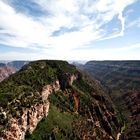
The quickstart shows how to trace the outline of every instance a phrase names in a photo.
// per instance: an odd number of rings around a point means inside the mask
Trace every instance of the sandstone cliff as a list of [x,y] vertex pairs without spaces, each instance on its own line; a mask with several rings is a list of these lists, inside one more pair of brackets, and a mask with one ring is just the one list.
[[11,75],[16,72],[16,69],[12,67],[6,66],[2,66],[4,67],[0,67],[0,82],[5,79],[7,78]]

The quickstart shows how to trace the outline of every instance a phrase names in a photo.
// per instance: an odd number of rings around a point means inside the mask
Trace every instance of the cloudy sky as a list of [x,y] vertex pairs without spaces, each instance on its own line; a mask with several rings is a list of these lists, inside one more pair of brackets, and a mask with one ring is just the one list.
[[140,59],[140,0],[0,0],[0,60],[7,60],[24,59],[28,60],[41,59],[52,59],[75,60],[129,60]]

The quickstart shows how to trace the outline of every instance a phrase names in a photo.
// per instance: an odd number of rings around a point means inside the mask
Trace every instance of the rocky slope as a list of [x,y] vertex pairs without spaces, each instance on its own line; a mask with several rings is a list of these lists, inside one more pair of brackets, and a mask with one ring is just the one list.
[[7,67],[4,63],[3,66],[1,63],[0,70],[0,82],[7,78],[11,75],[15,73],[16,71],[16,69],[12,67],[8,66]]
[[5,60],[5,63],[0,63],[0,82],[7,78],[11,75],[18,71],[19,70],[25,65],[29,63],[29,61],[14,61],[6,62]]
[[129,139],[137,140],[140,139],[140,130],[138,126],[140,126],[139,117],[140,116],[139,105],[140,99],[139,101],[140,85],[140,61],[88,61],[83,67],[84,70],[88,72],[93,76],[100,80],[103,85],[107,88],[109,94],[112,98],[118,107],[119,109],[125,117],[125,121],[126,121],[124,137],[122,139],[128,140]]
[[127,94],[123,95],[124,102],[125,100],[125,104],[127,107],[129,111],[130,109],[130,114],[128,118],[128,124],[127,129],[126,129],[124,134],[121,137],[121,139],[129,140],[130,139],[135,140],[139,140],[140,138],[140,92],[128,92],[130,93],[125,93]]
[[121,115],[117,112],[113,104],[110,99],[107,95],[98,81],[91,79],[86,75],[81,72],[77,71],[75,67],[71,65],[64,61],[51,61],[43,60],[41,61],[32,62],[25,66],[18,72],[7,79],[0,83],[0,134],[1,140],[44,140],[49,139],[58,140],[62,139],[63,140],[106,140],[116,139],[122,125],[123,124]]
[[[129,91],[140,91],[140,86],[139,88],[140,80],[140,61],[89,61],[84,65],[84,69],[88,71],[91,74],[98,79],[104,84],[110,88],[114,91],[117,91],[118,96],[121,95],[122,94],[118,94],[119,88],[121,89],[122,93],[125,93]],[[115,92],[111,93],[114,94],[115,94]],[[117,98],[117,95],[115,95],[116,96]]]

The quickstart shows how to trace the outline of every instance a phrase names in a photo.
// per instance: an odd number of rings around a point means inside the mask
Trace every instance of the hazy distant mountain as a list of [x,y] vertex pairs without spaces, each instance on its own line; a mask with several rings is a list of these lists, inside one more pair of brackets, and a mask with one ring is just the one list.
[[29,63],[29,61],[10,61],[12,62],[8,62],[7,65],[10,66],[11,66],[17,69],[18,70],[22,68],[22,66],[23,66]]

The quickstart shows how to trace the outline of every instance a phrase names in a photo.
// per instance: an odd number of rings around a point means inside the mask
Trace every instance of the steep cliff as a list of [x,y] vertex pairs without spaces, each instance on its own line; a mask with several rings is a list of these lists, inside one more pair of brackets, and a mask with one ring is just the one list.
[[16,71],[17,70],[13,67],[8,66],[4,65],[1,65],[0,68],[0,82],[7,78],[11,75],[15,73]]
[[87,140],[94,139],[101,140],[116,139],[117,135],[120,131],[121,123],[121,116],[118,115],[116,110],[112,102],[103,89],[99,82],[90,78],[86,75],[76,70],[76,68],[64,61],[52,61],[44,60],[40,61],[32,62],[25,66],[18,72],[7,79],[0,83],[0,130],[0,134],[1,140],[25,140],[23,139],[45,140],[50,139],[57,140],[61,139],[64,140],[68,139],[73,140]]
[[127,93],[122,97],[125,102],[125,104],[130,112],[130,114],[127,119],[127,128],[121,137],[122,140],[130,140],[128,139],[139,140],[140,138],[140,92],[131,92]]
[[118,108],[121,112],[122,115],[123,113],[125,124],[123,128],[122,126],[123,134],[121,137],[122,140],[127,140],[131,139],[136,140],[140,139],[140,127],[139,129],[140,123],[140,104],[139,106],[140,98],[140,71],[140,61],[136,60],[138,61],[90,61],[83,65],[82,69],[83,69],[89,73],[90,73],[90,75],[95,77],[103,83],[103,84],[107,89],[109,94],[112,98],[115,104],[116,104]]
[[29,61],[12,61],[8,62],[0,63],[0,82],[7,78],[11,75],[15,73],[19,70],[25,65],[29,63]]

